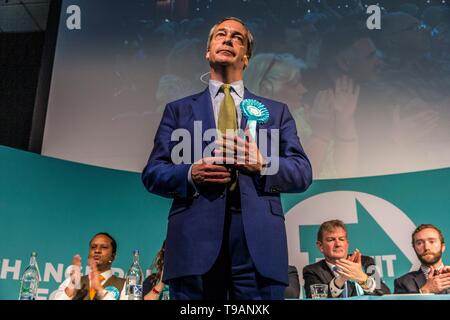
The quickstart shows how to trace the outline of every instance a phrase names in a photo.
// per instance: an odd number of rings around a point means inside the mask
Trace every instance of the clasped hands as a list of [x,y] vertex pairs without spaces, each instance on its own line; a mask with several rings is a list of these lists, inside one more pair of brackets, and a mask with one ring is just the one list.
[[361,253],[357,248],[352,255],[346,258],[340,259],[336,261],[337,272],[339,273],[339,277],[336,278],[336,285],[341,288],[347,280],[351,280],[355,281],[359,283],[363,283],[367,281],[368,276],[363,270],[361,260]]
[[[73,257],[72,262],[71,268],[69,274],[70,282],[65,290],[66,294],[70,297],[74,296],[77,290],[81,289],[81,256],[77,254]],[[90,283],[90,287],[98,292],[104,291],[102,287],[96,262],[90,258],[89,263],[90,271],[89,275]]]
[[446,266],[437,274],[432,266],[429,273],[428,278],[425,284],[421,289],[421,293],[433,293],[437,294],[442,292],[445,290],[450,288],[450,266]]
[[218,148],[215,149],[213,157],[204,158],[193,164],[191,173],[192,181],[197,185],[220,184],[228,184],[231,180],[231,170],[235,169],[252,174],[260,174],[266,163],[255,141],[247,129],[245,133],[244,139],[238,135],[224,135],[220,137],[217,142]]

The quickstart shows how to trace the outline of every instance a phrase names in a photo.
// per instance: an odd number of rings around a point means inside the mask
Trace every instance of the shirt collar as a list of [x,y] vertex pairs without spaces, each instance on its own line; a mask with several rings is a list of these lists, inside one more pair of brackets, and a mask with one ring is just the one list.
[[327,261],[325,261],[330,270],[336,275],[337,273],[336,269],[338,268],[333,264],[332,264]]
[[[215,80],[209,80],[209,90],[211,97],[215,98],[219,92],[223,82]],[[230,84],[234,92],[241,98],[243,98],[244,94],[244,87],[243,80],[239,80]]]
[[113,274],[112,275],[112,270],[110,269],[100,274],[104,277],[105,280],[103,281],[107,281]]
[[[431,269],[431,267],[425,265],[421,265],[421,267],[420,267],[424,275],[428,278],[429,273]],[[434,270],[439,272],[444,268],[444,264],[442,262],[438,268],[434,268],[436,269]]]

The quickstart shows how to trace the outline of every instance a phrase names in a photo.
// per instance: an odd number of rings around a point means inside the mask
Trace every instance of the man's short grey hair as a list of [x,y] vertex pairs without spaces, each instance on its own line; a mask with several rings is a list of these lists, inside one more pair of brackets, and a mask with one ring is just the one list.
[[249,61],[251,59],[254,43],[254,38],[251,32],[244,22],[240,19],[235,17],[225,17],[215,24],[211,29],[209,33],[209,35],[207,43],[207,50],[209,50],[211,41],[215,31],[216,27],[225,21],[231,20],[236,21],[243,25],[246,30],[247,34],[246,36],[247,40],[247,50],[246,54]]

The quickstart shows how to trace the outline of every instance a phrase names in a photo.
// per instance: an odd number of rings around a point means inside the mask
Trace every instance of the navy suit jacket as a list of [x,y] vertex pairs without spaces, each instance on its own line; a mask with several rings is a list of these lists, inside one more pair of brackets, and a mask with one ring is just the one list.
[[[172,132],[176,129],[184,128],[194,137],[195,132],[194,121],[202,121],[202,132],[197,132],[200,137],[205,130],[216,127],[211,99],[208,88],[202,92],[168,104],[165,109],[162,119],[154,140],[154,146],[147,165],[142,174],[143,183],[149,192],[174,199],[169,213],[165,255],[164,281],[184,276],[205,274],[212,266],[217,258],[222,244],[226,199],[224,186],[210,186],[199,189],[199,195],[194,197],[194,191],[188,180],[189,163],[174,164],[171,159],[171,151],[178,141],[171,141]],[[296,130],[295,122],[285,104],[256,96],[245,90],[244,99],[254,99],[264,103],[270,115],[268,122],[262,125],[258,125],[257,129],[279,129],[279,170],[277,174],[269,176],[250,175],[242,172],[238,175],[241,200],[242,217],[248,249],[257,270],[262,276],[288,284],[287,272],[288,268],[287,245],[283,211],[280,199],[280,192],[303,192],[312,183],[312,172],[310,163],[301,146]],[[242,116],[241,128],[246,128],[246,119]],[[205,142],[201,145],[203,150],[211,142]],[[268,143],[269,147],[271,137],[269,132]]]
[[395,279],[394,284],[394,293],[400,294],[407,293],[420,293],[420,288],[425,285],[426,281],[427,281],[425,276],[421,269],[413,271],[406,274],[399,278]]
[[[399,278],[395,279],[394,284],[394,293],[402,294],[415,293],[420,293],[420,289],[424,286],[427,280],[422,270],[419,268],[418,270],[410,272],[406,274]],[[439,293],[442,294],[450,294],[450,289],[447,289]]]

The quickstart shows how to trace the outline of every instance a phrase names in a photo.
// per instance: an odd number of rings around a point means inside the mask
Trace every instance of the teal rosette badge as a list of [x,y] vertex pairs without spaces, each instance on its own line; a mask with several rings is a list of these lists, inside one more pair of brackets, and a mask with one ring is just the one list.
[[120,298],[120,293],[118,289],[116,287],[112,286],[108,286],[104,289],[113,296],[115,300],[119,300]]
[[263,124],[267,122],[269,118],[269,113],[266,107],[260,102],[256,100],[252,99],[246,99],[241,102],[240,106],[242,114],[247,120],[248,127],[251,135],[256,141],[256,128],[257,124]]

